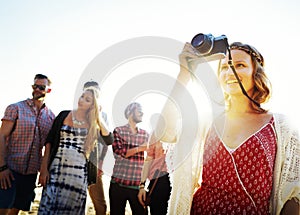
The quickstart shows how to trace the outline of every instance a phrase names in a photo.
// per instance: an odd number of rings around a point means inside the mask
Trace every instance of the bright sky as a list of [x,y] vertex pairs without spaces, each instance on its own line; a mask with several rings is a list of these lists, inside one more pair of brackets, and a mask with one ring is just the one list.
[[[293,116],[296,122],[300,122],[298,89],[300,74],[296,66],[299,59],[300,42],[298,38],[300,31],[299,23],[300,17],[300,2],[295,0],[255,0],[247,1],[229,0],[225,1],[221,0],[210,1],[192,0],[181,1],[177,0],[132,0],[90,1],[74,0],[44,1],[32,0],[28,1],[16,0],[14,1],[0,1],[0,69],[1,73],[0,86],[1,98],[0,109],[1,115],[8,104],[30,97],[32,80],[36,73],[43,73],[49,76],[53,82],[53,91],[48,95],[47,103],[57,115],[61,110],[73,108],[75,92],[82,82],[96,77],[82,76],[88,64],[101,52],[122,41],[143,36],[154,36],[170,38],[182,42],[190,41],[193,36],[198,33],[211,33],[215,36],[225,34],[230,42],[237,41],[248,43],[256,47],[264,56],[266,63],[266,71],[273,84],[273,98],[269,106],[276,112],[282,112]],[[117,68],[102,82],[104,108],[110,113],[117,93],[129,80],[145,72],[155,72],[174,75],[178,72],[178,66],[167,60],[162,67],[158,68],[153,64],[149,63],[152,59],[134,60]],[[154,101],[148,92],[139,92],[136,96],[140,102],[144,102],[144,109],[147,117],[160,110],[164,96],[157,92]],[[114,121],[112,127],[120,122]],[[135,61],[139,66],[132,66]]]

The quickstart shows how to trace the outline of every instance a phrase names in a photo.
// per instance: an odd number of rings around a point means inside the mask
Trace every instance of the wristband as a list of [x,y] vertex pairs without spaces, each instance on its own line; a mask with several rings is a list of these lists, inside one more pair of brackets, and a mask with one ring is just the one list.
[[142,181],[141,183],[140,181],[139,189],[144,189],[145,187],[145,185],[146,181]]
[[6,165],[0,167],[0,172],[4,171],[9,168],[8,167],[7,165]]

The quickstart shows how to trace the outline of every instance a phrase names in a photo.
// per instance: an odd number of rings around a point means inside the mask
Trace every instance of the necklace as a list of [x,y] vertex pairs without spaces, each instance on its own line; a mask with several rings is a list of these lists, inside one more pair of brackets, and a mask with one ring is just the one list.
[[84,122],[86,121],[80,121],[76,119],[74,111],[72,114],[72,118],[73,124],[79,125],[80,126],[86,123]]

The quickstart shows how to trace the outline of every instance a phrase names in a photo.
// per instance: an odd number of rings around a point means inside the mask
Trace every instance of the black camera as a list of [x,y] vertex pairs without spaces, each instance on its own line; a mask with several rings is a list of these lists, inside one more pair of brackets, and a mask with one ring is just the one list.
[[224,34],[218,37],[215,37],[211,34],[206,34],[200,33],[196,35],[195,35],[191,41],[192,46],[196,48],[199,53],[201,57],[204,57],[206,61],[219,60],[225,57],[228,45],[227,38]]

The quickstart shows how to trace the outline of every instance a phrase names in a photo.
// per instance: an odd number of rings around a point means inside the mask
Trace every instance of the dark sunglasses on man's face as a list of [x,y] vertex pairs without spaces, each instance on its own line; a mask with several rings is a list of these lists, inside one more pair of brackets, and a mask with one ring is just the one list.
[[44,91],[45,90],[47,86],[43,85],[34,84],[33,86],[32,84],[32,89],[34,89],[34,90],[38,88],[39,90]]

